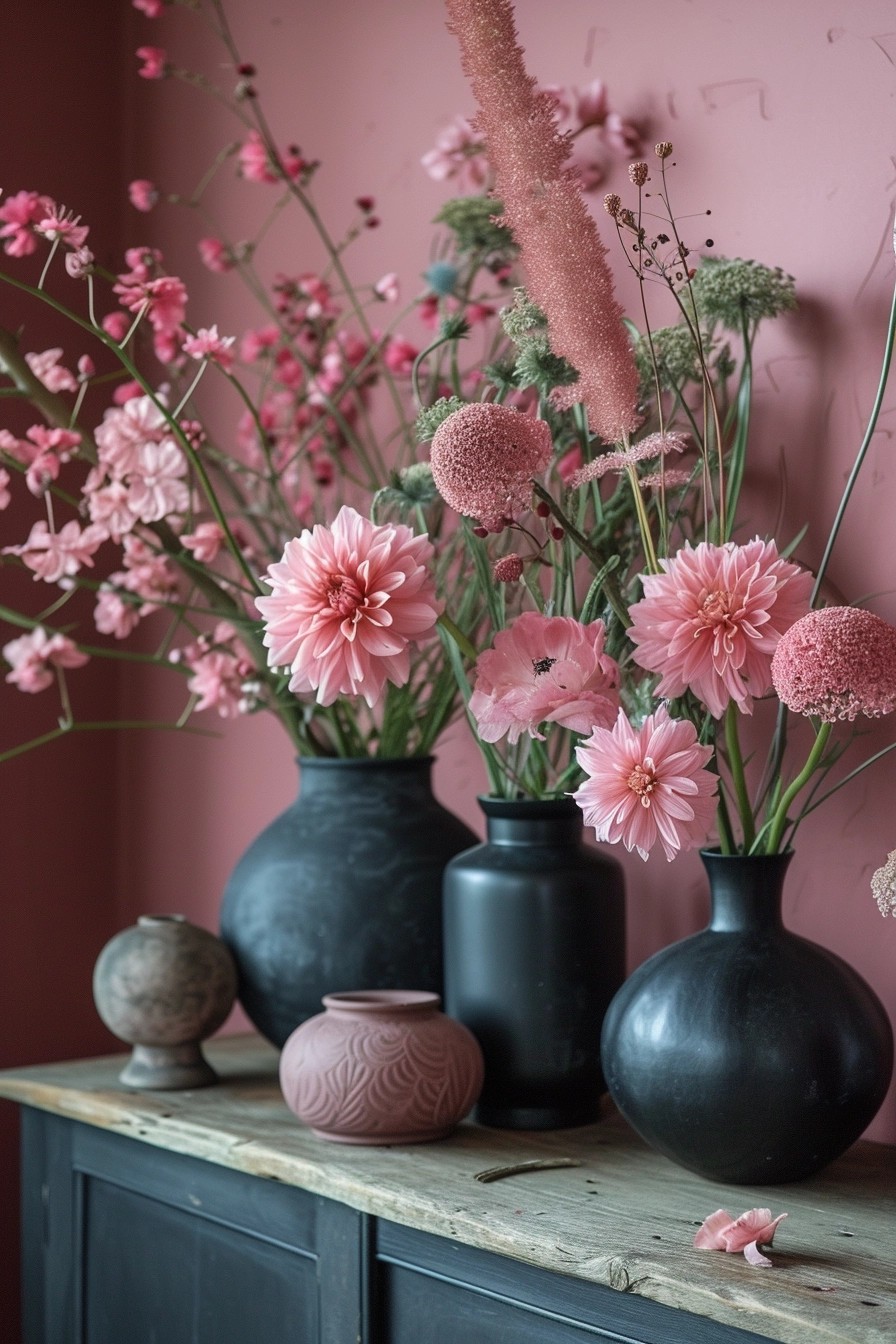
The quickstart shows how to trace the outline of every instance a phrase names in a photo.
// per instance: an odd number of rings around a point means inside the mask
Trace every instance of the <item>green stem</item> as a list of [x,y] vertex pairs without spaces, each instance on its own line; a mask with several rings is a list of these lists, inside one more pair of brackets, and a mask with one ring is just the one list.
[[738,711],[733,699],[728,706],[725,718],[725,737],[729,764],[742,827],[744,852],[749,852],[755,840],[755,829],[753,816],[747,789],[742,755],[739,742],[738,721]]
[[770,823],[768,835],[764,852],[768,854],[777,853],[780,845],[782,836],[787,823],[787,814],[791,803],[812,776],[820,761],[832,729],[832,725],[826,722],[821,724],[814,743],[803,768],[782,796]]

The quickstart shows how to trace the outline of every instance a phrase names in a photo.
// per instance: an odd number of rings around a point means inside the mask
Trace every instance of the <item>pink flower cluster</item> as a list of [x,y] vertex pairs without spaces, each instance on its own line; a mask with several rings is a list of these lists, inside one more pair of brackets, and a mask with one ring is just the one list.
[[410,674],[409,646],[432,636],[440,610],[429,568],[434,553],[427,536],[416,536],[403,524],[377,526],[348,506],[342,506],[331,526],[317,525],[287,543],[281,561],[270,566],[264,578],[271,588],[270,596],[255,599],[264,620],[264,639],[271,668],[290,668],[289,690],[299,694],[314,690],[319,704],[330,705],[341,695],[360,695],[372,708],[382,696],[386,682],[402,687]]
[[594,726],[612,724],[619,709],[619,667],[604,651],[605,627],[599,620],[585,627],[571,617],[548,617],[528,611],[495,636],[492,647],[480,655],[475,666],[476,683],[468,707],[476,722],[479,738],[493,743],[505,737],[514,745],[523,733],[543,741],[542,725],[552,723],[579,733],[589,733]]
[[249,712],[256,707],[261,688],[254,674],[255,668],[248,658],[235,629],[228,622],[219,622],[211,634],[204,635],[172,654],[172,661],[182,664],[189,669],[188,690],[196,699],[195,712],[214,709],[221,718],[230,719]]

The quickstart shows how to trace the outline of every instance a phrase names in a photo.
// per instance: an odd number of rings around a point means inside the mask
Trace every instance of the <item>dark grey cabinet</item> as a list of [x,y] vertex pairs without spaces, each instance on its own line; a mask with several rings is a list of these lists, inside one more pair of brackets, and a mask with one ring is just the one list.
[[23,1219],[25,1344],[581,1344],[598,1339],[637,1344],[738,1344],[767,1339],[620,1292],[398,1225],[296,1187],[235,1170],[25,1106],[23,1113]]

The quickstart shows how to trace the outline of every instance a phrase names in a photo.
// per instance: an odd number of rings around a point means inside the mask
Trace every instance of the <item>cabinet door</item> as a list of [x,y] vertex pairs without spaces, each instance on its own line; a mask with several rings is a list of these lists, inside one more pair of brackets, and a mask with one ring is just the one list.
[[299,1190],[52,1117],[32,1117],[27,1126],[26,1202],[43,1188],[46,1219],[32,1218],[26,1233],[26,1344],[350,1344],[361,1334],[360,1265],[365,1246],[365,1219],[345,1207]]
[[376,1263],[378,1337],[390,1344],[584,1344],[602,1339],[623,1344],[763,1344],[764,1337],[722,1325],[621,1292],[530,1266],[424,1233],[381,1223],[377,1226]]

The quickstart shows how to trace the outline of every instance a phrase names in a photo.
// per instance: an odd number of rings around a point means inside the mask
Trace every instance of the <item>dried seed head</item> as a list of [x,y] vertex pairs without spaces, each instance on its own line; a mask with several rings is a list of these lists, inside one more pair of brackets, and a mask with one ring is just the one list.
[[672,154],[673,150],[672,142],[666,141],[661,141],[655,145],[655,152],[658,157],[663,160],[667,158]]
[[640,187],[647,181],[649,173],[648,163],[641,161],[629,164],[629,176],[632,183],[636,186]]
[[621,205],[621,199],[619,195],[615,193],[608,193],[604,198],[604,208],[609,215],[616,218],[619,212]]

